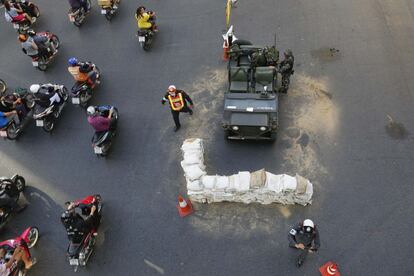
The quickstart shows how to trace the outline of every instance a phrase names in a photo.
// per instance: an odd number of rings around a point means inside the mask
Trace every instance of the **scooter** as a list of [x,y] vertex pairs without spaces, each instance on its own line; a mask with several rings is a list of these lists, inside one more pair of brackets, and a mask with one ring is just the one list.
[[110,130],[101,132],[96,132],[92,138],[92,145],[95,154],[99,157],[106,156],[108,153],[112,145],[114,137],[115,137],[117,129],[117,123],[119,118],[119,114],[118,109],[112,106],[109,105],[105,106],[100,106],[99,108],[101,112],[103,112],[104,116],[108,116],[111,109],[112,111],[112,124]]
[[36,126],[41,127],[47,132],[51,132],[54,128],[56,120],[59,118],[62,111],[66,103],[69,96],[66,87],[59,84],[57,94],[58,92],[60,97],[63,102],[57,105],[52,105],[46,108],[39,106],[41,105],[36,105],[33,117],[36,121]]
[[40,56],[39,55],[32,57],[32,63],[33,67],[34,67],[41,71],[46,71],[50,63],[56,55],[60,46],[60,41],[58,37],[54,34],[48,31],[44,31],[46,32],[41,32],[37,33],[37,35],[42,36],[44,36],[48,38],[48,42],[46,42],[46,45],[48,53],[49,54]]
[[91,85],[86,82],[81,83],[77,82],[74,85],[71,90],[72,96],[72,104],[76,105],[80,105],[84,107],[86,106],[88,102],[91,98],[93,94],[93,89],[94,89],[96,85],[100,83],[100,74],[101,76],[100,70],[95,64],[91,63],[90,64],[91,68],[92,68],[90,73],[88,74],[92,73],[95,74],[95,83],[91,88]]
[[[21,235],[12,239],[7,240],[0,243],[0,247],[6,249],[5,262],[9,261],[12,256],[14,251],[18,246],[22,246],[25,254],[30,260],[32,257],[29,249],[33,248],[36,244],[39,238],[39,231],[37,227],[28,227]],[[11,270],[9,275],[26,275],[26,269],[20,270],[17,266],[13,266]]]
[[[85,234],[81,233],[75,232],[71,229],[66,229],[68,233],[69,244],[67,250],[67,256],[70,266],[73,266],[75,272],[78,270],[79,266],[86,266],[87,263],[94,249],[94,246],[96,242],[97,230],[99,229],[93,229],[88,233]],[[80,205],[85,205],[89,206],[95,204],[97,208],[96,213],[97,211],[97,226],[98,228],[101,219],[102,213],[102,209],[103,205],[101,196],[97,194],[89,196],[75,202],[73,208],[80,207]],[[82,210],[83,215],[88,215],[84,212],[86,208]],[[66,203],[68,206],[69,202]]]
[[[153,39],[155,35],[155,32],[150,29],[138,29],[138,30],[137,34],[139,43],[141,47],[144,51],[148,51],[151,47]],[[153,15],[150,20],[150,21],[153,25],[156,24],[156,17],[154,12],[150,11],[149,12],[153,14]]]
[[[10,120],[6,126],[0,128],[0,137],[7,138],[11,140],[14,140],[18,138],[26,124],[29,118],[28,113],[32,110],[35,105],[35,101],[32,94],[28,93],[27,89],[21,88],[16,88],[12,94],[4,96],[0,101],[0,105],[5,108],[10,110],[15,109],[20,120],[20,124],[16,124],[15,120]],[[20,99],[20,106],[15,107],[13,103]]]
[[120,0],[98,0],[98,4],[101,8],[101,14],[105,16],[105,18],[109,21],[111,21],[119,7]]
[[83,7],[82,7],[78,9],[70,9],[68,14],[70,22],[72,22],[76,27],[80,27],[84,22],[88,13],[90,12],[91,8],[91,4],[90,0],[85,0],[87,1],[88,9],[85,11]]
[[[26,186],[25,179],[21,176],[15,174],[10,178],[4,177],[0,177],[0,198],[6,196],[16,201],[16,203],[19,199],[20,195],[24,190]],[[8,222],[10,217],[13,213],[14,210],[7,206],[0,206],[0,230],[3,229]]]
[[17,1],[12,1],[12,3],[17,3],[21,7],[23,11],[31,16],[31,21],[25,18],[23,18],[19,20],[13,20],[12,22],[14,30],[15,29],[19,32],[17,33],[23,34],[27,32],[36,21],[40,14],[39,8],[34,3],[24,0],[18,1],[20,0],[15,0]]

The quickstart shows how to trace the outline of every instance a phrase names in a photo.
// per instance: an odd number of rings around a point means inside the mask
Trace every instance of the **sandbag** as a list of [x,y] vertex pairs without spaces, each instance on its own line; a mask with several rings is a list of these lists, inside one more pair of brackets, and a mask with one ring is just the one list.
[[304,194],[306,192],[307,184],[308,180],[301,176],[297,174],[296,175],[297,185],[296,189],[296,193],[299,194]]
[[239,177],[239,180],[238,185],[235,185],[236,190],[241,191],[248,191],[250,187],[250,172],[245,172],[243,171],[238,173]]
[[264,186],[265,185],[266,177],[265,169],[262,169],[251,173],[250,176],[250,187],[253,188],[259,188]]
[[203,158],[203,154],[199,151],[190,151],[184,153],[184,158],[183,163],[186,164],[190,165],[193,164],[203,164],[204,162]]
[[186,139],[183,144],[181,148],[184,152],[192,150],[201,150],[199,151],[203,152],[202,140],[197,138],[192,138],[190,139]]
[[229,186],[229,177],[225,176],[217,176],[216,179],[216,181],[214,189],[217,190],[224,190],[228,188]]
[[206,175],[206,173],[201,167],[200,169],[200,165],[190,165],[188,166],[183,166],[184,172],[186,177],[191,181],[197,180],[198,179],[204,175]]
[[266,173],[266,178],[265,187],[269,190],[278,193],[282,192],[283,186],[282,188],[282,183],[281,176],[283,175],[275,175],[271,173],[267,172]]
[[200,180],[196,180],[192,181],[188,181],[187,184],[187,189],[193,191],[199,191],[203,189],[202,185],[201,184]]
[[216,176],[205,175],[201,177],[201,182],[204,188],[207,189],[213,189],[216,183]]

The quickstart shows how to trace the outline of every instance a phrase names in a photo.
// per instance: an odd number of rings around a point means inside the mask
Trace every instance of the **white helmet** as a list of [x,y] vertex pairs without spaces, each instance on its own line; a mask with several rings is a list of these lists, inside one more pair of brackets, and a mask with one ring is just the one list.
[[37,93],[40,89],[41,86],[38,84],[34,84],[30,86],[30,91],[33,93]]
[[176,90],[176,87],[174,85],[170,85],[168,88],[168,91],[173,92],[177,91]]
[[90,115],[94,115],[95,113],[95,107],[93,106],[89,106],[87,109],[87,114]]
[[305,231],[311,233],[314,228],[314,224],[312,220],[308,219],[306,219],[305,221],[304,219],[303,226],[305,230]]

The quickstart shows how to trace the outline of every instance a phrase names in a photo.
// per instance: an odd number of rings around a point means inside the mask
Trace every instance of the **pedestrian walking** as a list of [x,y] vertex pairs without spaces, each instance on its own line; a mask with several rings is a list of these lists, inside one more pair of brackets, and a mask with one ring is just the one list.
[[297,259],[297,266],[300,267],[303,263],[308,253],[312,253],[318,250],[320,244],[319,233],[313,221],[309,219],[305,219],[303,222],[299,223],[292,228],[289,232],[288,237],[289,243],[289,247],[296,249],[301,251]]
[[193,103],[192,99],[188,95],[188,94],[181,90],[176,89],[175,85],[169,85],[167,92],[162,99],[163,106],[167,102],[169,102],[173,119],[175,124],[174,132],[179,130],[181,126],[179,119],[179,114],[182,112],[189,113],[191,116],[193,113]]

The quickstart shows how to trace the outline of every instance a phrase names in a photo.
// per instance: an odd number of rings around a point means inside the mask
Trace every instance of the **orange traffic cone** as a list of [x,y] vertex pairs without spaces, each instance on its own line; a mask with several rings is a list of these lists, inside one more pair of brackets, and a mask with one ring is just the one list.
[[228,50],[229,52],[229,46],[226,40],[224,40],[223,47],[223,59],[224,61],[228,61],[229,59]]
[[323,265],[319,270],[322,276],[340,276],[340,272],[339,272],[337,264],[334,263],[330,261],[329,262]]
[[182,196],[178,196],[178,201],[177,208],[180,216],[183,217],[184,217],[190,214],[194,211],[190,200],[185,200]]

